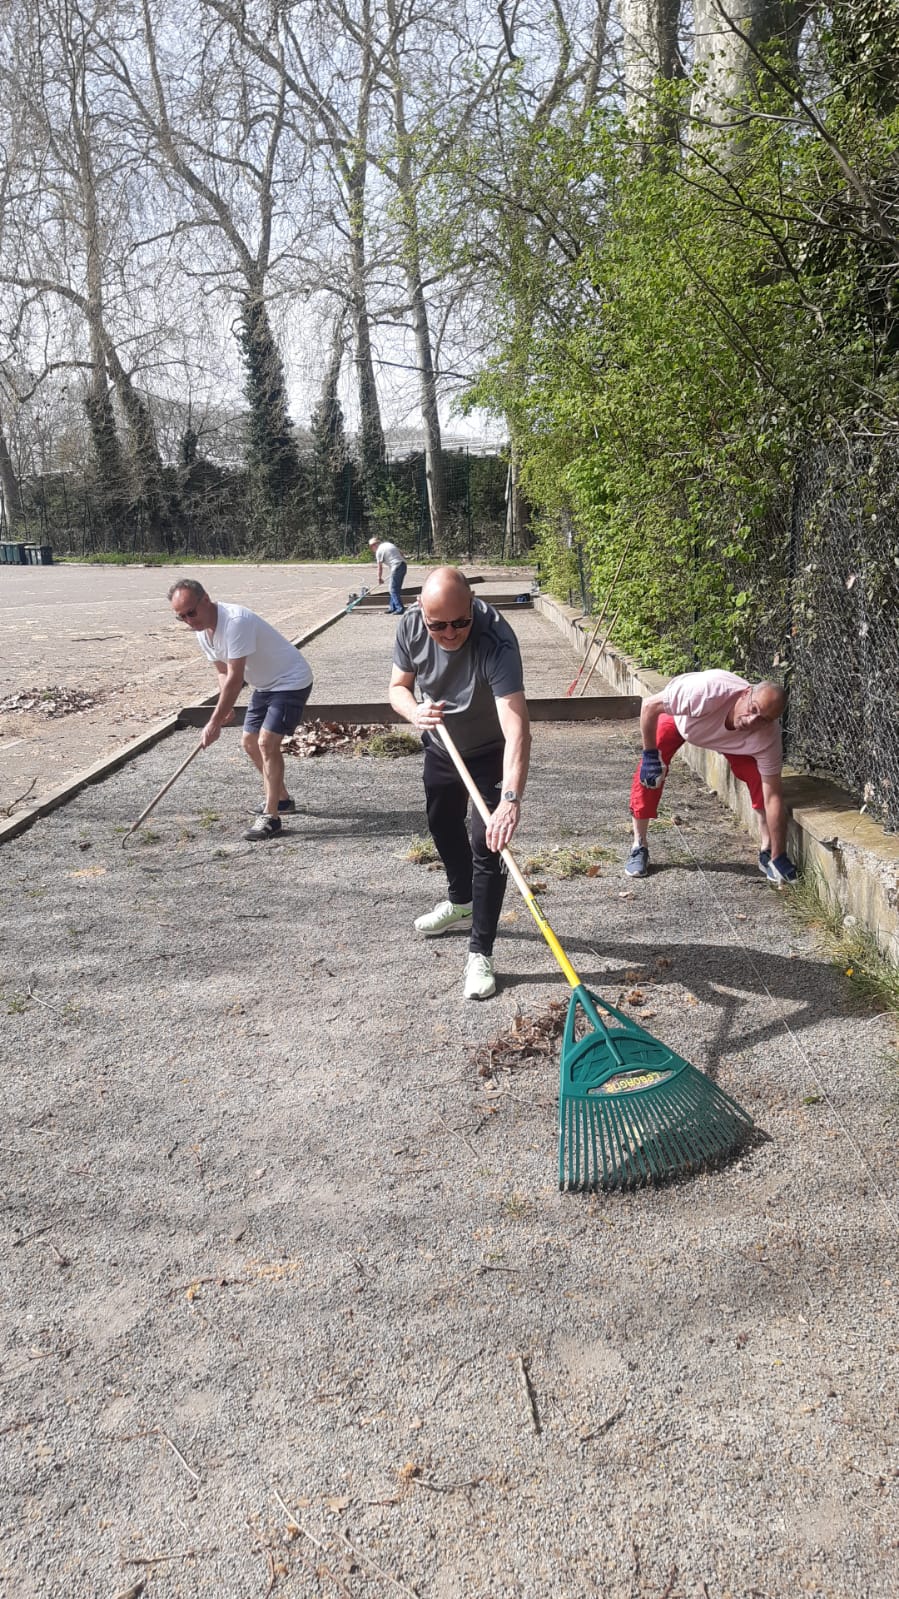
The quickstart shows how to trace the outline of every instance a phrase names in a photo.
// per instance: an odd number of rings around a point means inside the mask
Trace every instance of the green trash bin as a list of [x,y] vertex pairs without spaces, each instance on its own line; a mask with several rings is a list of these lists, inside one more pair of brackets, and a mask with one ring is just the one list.
[[4,541],[2,545],[3,559],[7,564],[27,564],[26,547],[24,543],[16,541]]
[[37,545],[38,557],[38,564],[43,565],[53,565],[53,555],[52,546],[48,545]]

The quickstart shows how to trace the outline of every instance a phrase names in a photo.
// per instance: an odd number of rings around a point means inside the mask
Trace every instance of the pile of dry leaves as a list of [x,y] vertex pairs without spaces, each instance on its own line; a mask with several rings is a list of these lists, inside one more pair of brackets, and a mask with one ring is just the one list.
[[501,1072],[519,1071],[534,1062],[552,1056],[563,1033],[568,1007],[564,1000],[551,1001],[545,1011],[534,1017],[517,1014],[509,1029],[480,1045],[470,1047],[471,1060],[477,1067],[479,1076],[493,1079]]
[[364,724],[312,720],[302,723],[291,737],[282,742],[283,753],[303,757],[353,749],[370,738],[374,730],[370,725]]
[[59,686],[52,686],[44,688],[20,690],[0,700],[0,713],[35,713],[51,719],[81,713],[92,708],[100,702],[102,695],[97,692],[88,692],[78,689]]

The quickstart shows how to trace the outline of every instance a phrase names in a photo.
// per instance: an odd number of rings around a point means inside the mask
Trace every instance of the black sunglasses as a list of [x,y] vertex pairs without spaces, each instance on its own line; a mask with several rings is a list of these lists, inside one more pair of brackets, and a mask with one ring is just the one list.
[[460,632],[470,626],[472,622],[472,614],[467,617],[453,620],[448,622],[436,621],[429,621],[425,618],[425,625],[429,631],[435,633],[451,629],[456,632]]

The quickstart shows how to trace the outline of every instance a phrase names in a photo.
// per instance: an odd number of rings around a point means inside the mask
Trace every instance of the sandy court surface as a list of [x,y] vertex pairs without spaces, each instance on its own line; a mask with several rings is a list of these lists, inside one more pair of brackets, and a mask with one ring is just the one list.
[[[0,1590],[27,1599],[659,1599],[894,1599],[897,1548],[895,1055],[893,1019],[871,1014],[758,874],[752,840],[683,764],[674,762],[645,882],[622,877],[636,724],[539,725],[516,853],[531,868],[546,913],[585,981],[694,1061],[752,1114],[771,1140],[721,1171],[634,1195],[560,1195],[556,1180],[557,1056],[523,1058],[482,1075],[486,1047],[569,992],[529,915],[510,887],[497,940],[498,996],[480,1007],[460,997],[465,934],[417,941],[411,919],[444,894],[443,876],[409,859],[410,838],[425,831],[420,755],[389,761],[332,753],[288,763],[299,810],[271,845],[242,840],[258,783],[232,733],[196,761],[124,850],[126,826],[192,745],[185,729],[2,846],[0,882],[0,1235],[4,1272],[0,1309]],[[381,677],[383,620],[345,618],[311,644],[323,674],[343,638],[361,681]],[[598,849],[596,876],[563,878],[547,853],[560,846]],[[531,617],[522,621],[526,673],[531,672]]]
[[[214,689],[214,678],[187,629],[173,621],[165,594],[176,577],[187,574],[203,582],[213,597],[249,605],[289,637],[296,638],[339,610],[364,581],[375,587],[374,563],[353,566],[245,565],[146,568],[87,565],[0,568],[0,700],[14,692],[60,686],[98,694],[94,708],[52,721],[35,713],[0,713],[0,817],[34,802],[185,704],[206,696]],[[419,584],[428,570],[410,565],[407,583]],[[511,591],[517,585],[514,573],[504,569],[501,580]]]
[[[259,787],[232,729],[196,760],[123,850],[128,826],[189,750],[196,735],[182,729],[1,846],[0,1009],[0,1591],[22,1599],[712,1599],[894,1599],[897,1549],[895,1019],[872,1012],[759,875],[752,839],[680,761],[672,766],[646,881],[623,878],[637,724],[538,724],[516,852],[582,979],[700,1067],[752,1115],[769,1139],[720,1171],[634,1194],[559,1194],[557,1183],[557,1055],[496,1055],[569,992],[528,913],[510,886],[496,944],[498,995],[482,1006],[461,999],[465,932],[420,941],[411,921],[446,892],[442,873],[417,864],[409,843],[425,832],[420,753],[392,761],[333,751],[287,764],[298,808],[277,840],[256,846],[242,837]],[[174,706],[209,683],[159,602],[164,575],[108,573],[106,606],[91,617],[23,603],[18,617],[28,670],[56,670],[55,641],[116,648],[121,672],[132,638],[119,611],[144,619],[144,640]],[[381,697],[389,668],[391,621],[353,612],[311,641],[308,653],[323,689]],[[233,585],[292,633],[345,601],[345,576],[264,570],[265,594]],[[536,614],[516,616],[530,692],[555,692],[571,671],[570,652]],[[594,876],[563,876],[558,848],[592,851]]]

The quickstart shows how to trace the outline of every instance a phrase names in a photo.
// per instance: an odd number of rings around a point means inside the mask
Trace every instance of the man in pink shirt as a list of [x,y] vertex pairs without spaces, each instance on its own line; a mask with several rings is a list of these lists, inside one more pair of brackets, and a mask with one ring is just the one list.
[[786,698],[783,688],[769,681],[753,685],[729,671],[712,670],[675,676],[662,693],[644,699],[641,714],[642,758],[634,775],[631,792],[634,842],[624,867],[627,877],[646,877],[649,860],[647,837],[649,821],[657,815],[665,778],[672,757],[685,742],[723,754],[736,777],[747,784],[760,824],[759,869],[776,884],[793,883],[799,874],[786,852],[787,817],[782,790],[783,751],[780,721]]

